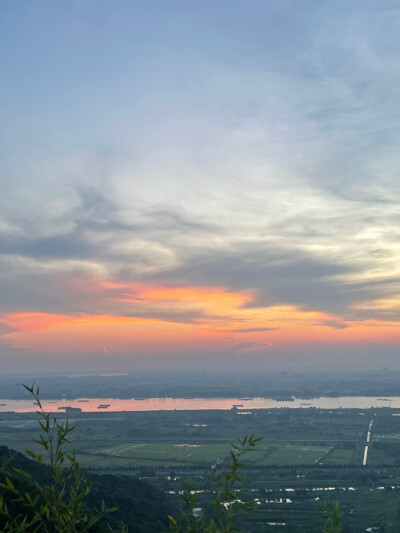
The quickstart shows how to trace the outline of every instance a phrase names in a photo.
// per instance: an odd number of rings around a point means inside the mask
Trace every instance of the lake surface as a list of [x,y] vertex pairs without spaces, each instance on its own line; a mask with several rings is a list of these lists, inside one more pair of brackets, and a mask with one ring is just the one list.
[[[322,397],[307,399],[294,398],[294,401],[281,401],[265,398],[235,398],[231,399],[217,398],[157,398],[135,399],[97,398],[86,399],[42,400],[44,411],[53,412],[59,411],[60,407],[67,406],[80,408],[83,412],[126,411],[184,410],[230,409],[235,405],[241,410],[263,408],[308,408],[312,407],[322,409],[353,408],[361,409],[383,407],[400,408],[400,397],[377,397],[355,396],[345,396],[336,398]],[[0,399],[0,412],[14,411],[19,412],[35,412],[38,408],[32,400],[18,400]],[[108,407],[99,409],[99,404]]]

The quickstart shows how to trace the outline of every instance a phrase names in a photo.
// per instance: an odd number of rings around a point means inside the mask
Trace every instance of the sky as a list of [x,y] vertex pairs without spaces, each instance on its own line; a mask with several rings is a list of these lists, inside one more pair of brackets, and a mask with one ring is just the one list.
[[146,2],[128,0],[9,1],[0,1],[0,364],[0,373],[26,372],[133,371],[138,368],[249,369],[281,367],[400,367],[400,97],[400,3],[396,0],[301,0],[150,0]]

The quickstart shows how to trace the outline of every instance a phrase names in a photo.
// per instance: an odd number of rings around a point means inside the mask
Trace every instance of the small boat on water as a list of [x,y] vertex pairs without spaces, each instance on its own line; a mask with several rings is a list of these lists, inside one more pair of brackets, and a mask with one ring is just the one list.
[[96,408],[101,409],[106,409],[111,406],[110,405],[110,404],[101,404]]
[[90,401],[87,399],[79,399],[78,402],[81,403],[86,403]]

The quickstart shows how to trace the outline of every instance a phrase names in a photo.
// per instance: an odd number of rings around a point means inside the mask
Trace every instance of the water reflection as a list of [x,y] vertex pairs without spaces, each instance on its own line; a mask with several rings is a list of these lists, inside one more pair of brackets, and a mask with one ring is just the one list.
[[[270,408],[297,408],[308,409],[312,408],[323,409],[354,408],[361,409],[389,407],[394,408],[400,408],[400,396],[385,398],[386,402],[380,397],[350,396],[345,396],[336,398],[322,397],[310,399],[306,402],[302,399],[295,398],[291,401],[281,401],[265,398],[246,398],[245,410],[237,407],[243,399],[237,398],[143,398],[138,399],[88,398],[53,400],[43,400],[42,403],[45,410],[49,412],[57,412],[66,407],[83,410],[81,412],[130,411],[182,410],[210,410],[219,409],[223,410],[234,409],[243,414],[249,414],[249,409]],[[3,399],[0,404],[0,412],[12,411],[21,412],[33,412],[38,409],[31,400],[15,400]]]

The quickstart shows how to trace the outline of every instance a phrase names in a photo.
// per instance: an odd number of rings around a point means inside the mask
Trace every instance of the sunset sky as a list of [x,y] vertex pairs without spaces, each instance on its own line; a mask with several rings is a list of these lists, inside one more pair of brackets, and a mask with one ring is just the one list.
[[131,371],[140,368],[195,368],[400,367],[400,7],[398,1],[371,0],[245,0],[117,0],[20,0],[0,3],[0,273],[0,373],[49,372]]

